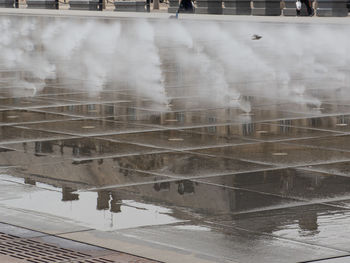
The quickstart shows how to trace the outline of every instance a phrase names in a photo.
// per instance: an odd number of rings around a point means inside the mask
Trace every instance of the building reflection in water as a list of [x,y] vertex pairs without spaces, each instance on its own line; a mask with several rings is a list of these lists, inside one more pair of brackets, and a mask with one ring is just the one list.
[[111,193],[110,208],[110,212],[115,213],[120,213],[121,211],[122,200],[120,200],[115,192],[113,192]]
[[[108,210],[113,213],[120,213],[123,202],[127,198],[134,198],[142,201],[145,196],[148,201],[161,203],[166,205],[184,207],[212,215],[221,214],[233,214],[244,209],[252,209],[268,207],[278,203],[277,199],[260,199],[253,195],[232,189],[238,186],[245,187],[258,191],[276,194],[282,197],[298,197],[307,194],[312,198],[320,196],[329,190],[332,182],[332,177],[324,178],[320,175],[302,174],[290,169],[270,177],[267,171],[262,174],[248,174],[232,176],[217,183],[228,187],[217,187],[213,192],[200,189],[205,189],[204,185],[190,180],[180,180],[173,182],[153,182],[149,184],[149,188],[134,186],[137,190],[138,195],[120,193],[116,191],[97,191],[96,210]],[[175,119],[177,124],[184,124],[192,122],[212,124],[202,129],[197,135],[207,139],[204,135],[208,134],[226,138],[237,136],[248,137],[256,135],[257,131],[278,134],[289,134],[295,131],[292,126],[298,126],[321,127],[327,123],[324,118],[315,118],[299,120],[280,120],[276,126],[265,126],[266,130],[261,129],[263,124],[251,122],[251,118],[245,118],[246,122],[234,125],[216,126],[219,121],[231,121],[238,111],[233,108],[201,115],[187,112],[165,113],[155,113],[140,117],[137,109],[125,106],[126,120],[135,121],[140,119],[154,123],[164,124],[166,119],[171,120]],[[97,159],[98,168],[94,167],[93,161],[78,163],[74,180],[84,183],[88,182],[88,178],[97,186],[119,183],[137,182],[136,170],[150,171],[165,167],[175,173],[196,172],[202,164],[201,160],[197,161],[192,157],[184,162],[175,160],[169,161],[167,156],[149,154],[116,159]],[[36,155],[57,153],[64,157],[87,157],[104,153],[118,153],[118,149],[109,142],[90,138],[73,140],[63,140],[35,142],[34,151]],[[312,211],[298,215],[296,219],[302,232],[313,235],[318,232],[317,214]],[[55,181],[52,185],[62,187],[62,201],[79,201],[79,194],[75,192],[82,187],[80,185],[66,186],[62,175],[55,173]],[[346,116],[328,117],[327,124],[348,124],[350,119]],[[50,184],[50,179],[41,180],[39,175],[36,180],[28,177],[24,179],[26,184],[35,185],[36,181]],[[276,221],[272,227],[271,231],[286,223],[282,221]],[[98,114],[99,108],[89,107],[82,112],[94,111]],[[22,143],[24,152],[28,153],[29,143]],[[223,161],[215,164],[224,168],[227,164]],[[340,194],[349,190],[338,186]],[[110,107],[109,113],[113,113],[117,107]],[[77,111],[76,107],[71,107],[66,110]],[[175,164],[169,169],[171,161]],[[101,166],[106,173],[100,172]],[[163,140],[167,140],[169,136],[165,136]]]
[[36,185],[36,181],[28,177],[27,177],[25,178],[24,179],[24,183],[30,185],[34,185],[35,186]]
[[299,231],[300,235],[305,236],[312,236],[316,235],[320,232],[318,228],[319,226],[317,220],[318,222],[317,216],[318,216],[316,211],[307,211],[309,212],[302,213],[298,219],[298,224],[300,229]]
[[119,213],[121,212],[122,200],[119,199],[117,194],[115,193],[117,192],[109,191],[98,191],[97,194],[97,204],[96,209],[99,210],[108,210],[113,213]]
[[[271,193],[288,198],[299,197],[316,198],[336,191],[331,187],[337,182],[337,194],[348,193],[346,177],[341,185],[335,178],[316,173],[304,172],[293,169],[285,169],[275,172],[267,171],[259,173],[248,173],[222,177],[218,177],[217,187],[213,191],[203,184],[187,180],[153,182],[147,186],[132,186],[137,194],[128,193],[128,187],[121,191],[97,191],[96,210],[108,210],[113,213],[121,213],[122,200],[133,200],[141,202],[147,202],[188,208],[198,212],[212,215],[223,214],[233,214],[248,209],[264,208],[278,204],[279,199],[262,199],[255,195],[232,189],[236,187],[252,189],[259,192]],[[116,172],[112,176],[104,175],[103,185],[110,185],[116,183],[112,180],[118,179],[120,183],[125,183],[140,180],[134,169],[147,170],[162,167],[169,164],[168,155],[137,155],[131,158],[118,158],[103,162],[96,160],[98,166],[104,166],[103,170]],[[297,214],[281,221],[275,221],[271,227],[270,232],[294,220],[298,223],[302,235],[314,235],[318,233],[317,213],[311,211],[307,213]],[[92,140],[79,144],[73,141],[68,142],[62,141],[39,143],[35,143],[35,150],[39,152],[50,152],[68,147],[74,149],[85,148],[103,150],[106,146],[96,145],[96,141]],[[62,201],[79,201],[79,194],[74,192],[82,187],[80,185],[67,187],[63,179],[56,178],[52,185],[62,187]],[[199,163],[191,157],[175,163],[176,172],[195,171],[199,169]],[[79,169],[73,176],[80,176],[79,180],[86,182],[84,178],[92,177],[102,177],[100,173],[87,173],[85,169],[94,166],[92,162],[75,166]],[[25,184],[33,184],[37,181],[50,184],[50,180],[32,176],[31,178],[25,177]],[[74,151],[89,153],[86,149]],[[225,162],[216,165],[225,166]],[[80,168],[82,173],[78,174]],[[228,187],[220,187],[220,185]]]
[[154,186],[154,190],[158,192],[160,191],[169,190],[170,190],[170,184],[171,186],[170,182],[161,182],[159,183],[155,183]]
[[[182,195],[186,194],[190,194],[195,192],[195,183],[189,180],[183,180],[175,182],[177,185],[177,190],[178,194]],[[156,184],[155,182],[153,187],[156,192],[163,191],[169,191],[171,186],[171,183],[169,182],[157,182]]]
[[280,131],[282,134],[286,134],[290,133],[292,129],[291,124],[292,126],[291,120],[281,120],[280,123],[281,127],[280,125]]
[[73,192],[77,191],[77,189],[74,189],[70,187],[62,187],[62,201],[75,201],[79,200],[79,194]]
[[53,146],[52,142],[48,141],[38,141],[40,142],[35,142],[35,153],[38,154],[49,154],[54,152],[53,150]]
[[195,191],[194,182],[187,180],[184,180],[176,182],[178,185],[178,193],[181,195],[194,193]]
[[[274,202],[271,203],[257,199],[255,195],[250,196],[231,189],[219,188],[215,191],[208,191],[210,186],[188,180],[178,180],[180,181],[162,182],[156,182],[152,185],[134,186],[132,191],[122,188],[119,190],[105,190],[97,191],[97,199],[96,210],[108,210],[112,213],[122,213],[121,206],[123,205],[131,206],[123,203],[123,200],[134,200],[137,202],[142,202],[182,207],[192,209],[196,212],[213,215],[227,213],[232,214],[232,218],[238,226],[240,223],[234,213],[248,207],[253,208],[268,206]],[[236,185],[240,185],[248,183],[253,186],[256,185],[264,185],[264,191],[268,192],[273,189],[285,196],[295,196],[307,191],[319,192],[326,188],[327,182],[322,183],[323,181],[318,179],[314,176],[302,176],[302,181],[294,170],[290,169],[287,173],[281,173],[278,171],[274,174],[267,174],[266,172],[261,176],[254,174],[237,175],[228,177],[222,183],[232,188]],[[319,232],[317,220],[317,212],[312,210],[301,213],[297,213],[285,216],[282,215],[279,220],[273,220],[273,225],[271,221],[264,230],[272,233],[280,228],[293,222],[297,222],[299,227],[299,234],[305,236],[317,235]],[[62,197],[61,201],[65,202],[70,201],[79,201],[79,195],[76,188],[67,186],[62,186]],[[36,181],[32,178],[26,177],[25,184],[35,185]]]
[[107,191],[98,191],[97,194],[98,194],[97,199],[97,204],[96,209],[99,210],[107,210],[109,209],[110,193]]

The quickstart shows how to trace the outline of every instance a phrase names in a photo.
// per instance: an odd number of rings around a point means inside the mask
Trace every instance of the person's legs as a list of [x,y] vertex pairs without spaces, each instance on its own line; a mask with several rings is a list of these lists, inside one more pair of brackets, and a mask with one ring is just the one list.
[[308,15],[312,15],[313,11],[312,13],[312,9],[310,5],[309,0],[301,0],[302,3],[304,3],[307,9]]

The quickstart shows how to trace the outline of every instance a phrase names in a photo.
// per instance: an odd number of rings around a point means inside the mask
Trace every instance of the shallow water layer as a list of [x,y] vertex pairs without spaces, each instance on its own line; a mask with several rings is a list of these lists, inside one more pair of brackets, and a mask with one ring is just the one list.
[[[287,259],[292,262],[348,255],[350,183],[350,147],[348,142],[350,118],[349,73],[349,56],[340,49],[331,49],[336,38],[337,45],[347,47],[344,28],[330,28],[323,25],[235,24],[202,22],[163,21],[159,24],[147,21],[89,21],[82,19],[28,17],[19,19],[0,17],[0,27],[4,32],[0,37],[0,46],[5,52],[0,53],[0,220],[49,232],[49,221],[61,232],[73,232],[71,225],[78,225],[80,230],[94,233],[92,229],[106,231],[102,239],[130,238],[136,242],[142,242],[217,262],[281,262]],[[254,32],[264,37],[257,41],[250,38]],[[312,47],[305,45],[311,38],[315,43]],[[99,29],[97,36],[91,34]]]

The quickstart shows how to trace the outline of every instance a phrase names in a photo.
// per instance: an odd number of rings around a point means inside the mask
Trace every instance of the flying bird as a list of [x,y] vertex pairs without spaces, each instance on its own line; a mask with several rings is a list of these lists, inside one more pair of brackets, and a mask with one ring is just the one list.
[[263,37],[262,36],[255,34],[252,36],[252,40],[259,40]]

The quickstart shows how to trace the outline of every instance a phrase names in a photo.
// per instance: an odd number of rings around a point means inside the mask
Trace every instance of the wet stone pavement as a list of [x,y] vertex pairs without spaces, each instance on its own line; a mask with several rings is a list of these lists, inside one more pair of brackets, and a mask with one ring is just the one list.
[[[0,134],[1,155],[0,199],[1,221],[56,235],[118,250],[118,246],[109,240],[141,243],[147,246],[180,255],[189,254],[204,262],[304,262],[332,258],[324,262],[347,262],[349,253],[350,183],[350,158],[349,129],[350,111],[337,114],[338,106],[336,102],[327,104],[327,112],[308,110],[288,112],[288,107],[270,99],[270,109],[253,105],[253,111],[242,120],[238,117],[245,113],[236,108],[199,109],[172,111],[145,111],[136,105],[143,97],[131,97],[127,92],[111,92],[112,96],[101,97],[91,105],[85,92],[76,93],[68,102],[60,94],[73,94],[68,85],[59,88],[47,86],[33,97],[11,96],[3,86]],[[119,93],[123,98],[128,97],[129,101],[119,103]],[[251,101],[259,101],[259,97],[250,97]],[[4,249],[0,241],[0,253]],[[90,261],[95,262],[118,262],[108,261]],[[113,96],[116,102],[110,102]],[[176,262],[173,257],[169,262]]]
[[[58,78],[54,80],[44,80],[40,89],[28,87],[32,80],[18,69],[9,70],[0,67],[0,262],[169,262],[325,262],[350,262],[350,97],[344,96],[343,89],[329,90],[329,83],[313,80],[306,87],[305,95],[313,98],[307,101],[261,93],[248,84],[245,92],[241,90],[238,104],[231,105],[211,104],[196,95],[196,90],[189,84],[180,86],[177,71],[171,69],[166,75],[164,85],[168,100],[165,105],[131,85],[115,86],[107,82],[102,90],[91,92],[84,86],[84,79]],[[270,85],[261,81],[259,85]]]

